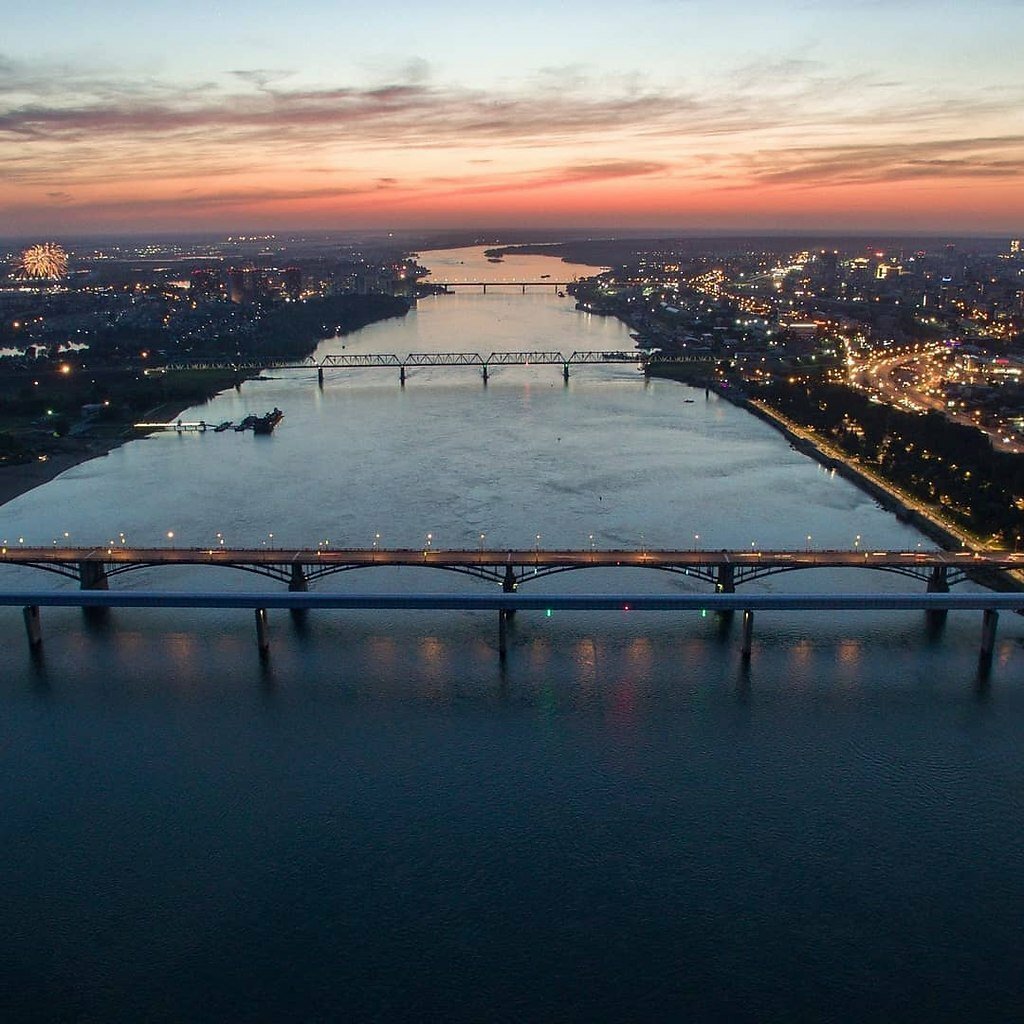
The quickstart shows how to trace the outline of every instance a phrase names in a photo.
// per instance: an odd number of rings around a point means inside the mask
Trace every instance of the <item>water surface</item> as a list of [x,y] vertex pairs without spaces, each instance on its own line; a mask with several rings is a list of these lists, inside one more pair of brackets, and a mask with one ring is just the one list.
[[[953,614],[941,636],[929,636],[919,615],[758,615],[752,664],[741,664],[735,627],[698,614],[518,614],[503,667],[492,614],[322,613],[296,627],[285,614],[273,617],[270,659],[259,660],[250,612],[117,611],[95,622],[72,610],[45,610],[43,654],[29,655],[17,609],[0,610],[5,669],[0,680],[0,911],[8,929],[0,956],[0,1007],[6,1020],[178,1020],[1013,1019],[1018,1009],[1021,882],[1021,625],[1004,614],[990,681],[977,675],[978,614]],[[185,414],[215,422],[281,406],[287,417],[272,435],[154,436],[77,467],[0,509],[0,536],[102,544],[124,532],[130,543],[240,544],[420,545],[472,547],[588,546],[821,546],[913,549],[930,543],[786,443],[773,429],[712,396],[620,366],[580,367],[565,387],[558,366],[497,370],[485,386],[473,368],[416,370],[401,389],[394,370],[332,371],[322,392],[308,373],[275,373]],[[325,342],[320,352],[374,352],[627,349],[632,345],[621,323],[579,313],[553,290],[493,290],[424,299],[408,317]],[[487,264],[477,250],[422,255],[428,265],[475,280],[584,273],[540,256]],[[409,568],[342,574],[321,588],[472,590],[482,582]],[[797,573],[762,581],[759,590],[901,590],[917,582],[856,571]],[[117,576],[115,587],[261,588],[265,580],[218,570],[177,568]],[[623,588],[622,575],[590,570],[525,584],[555,592]],[[706,590],[703,582],[635,570],[625,580],[639,590]],[[71,584],[24,570],[3,569],[5,586]]]

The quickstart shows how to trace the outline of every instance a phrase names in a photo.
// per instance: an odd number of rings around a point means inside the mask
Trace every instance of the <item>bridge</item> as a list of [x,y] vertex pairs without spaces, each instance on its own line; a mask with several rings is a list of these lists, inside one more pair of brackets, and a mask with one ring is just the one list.
[[488,287],[495,288],[519,287],[524,295],[528,287],[552,287],[556,293],[578,280],[553,280],[548,278],[536,280],[514,280],[464,281],[449,281],[431,280],[424,283],[443,288],[446,293],[458,288],[481,288],[483,294],[487,294]]
[[184,371],[214,371],[243,374],[271,370],[304,370],[317,374],[319,384],[323,387],[325,371],[333,369],[361,369],[388,368],[399,371],[399,382],[404,385],[409,370],[424,367],[454,368],[459,367],[478,367],[486,384],[493,368],[512,366],[561,366],[564,380],[568,382],[572,366],[643,363],[644,353],[618,350],[577,350],[567,355],[554,350],[492,352],[487,356],[472,352],[416,352],[401,356],[391,353],[331,353],[318,360],[268,360],[250,359],[229,361],[221,360],[197,360],[183,361],[150,368],[149,373]]
[[[949,594],[949,587],[982,572],[993,578],[1024,566],[1024,554],[1006,551],[756,550],[541,549],[497,550],[444,550],[433,547],[429,536],[424,547],[413,549],[368,548],[336,549],[327,544],[303,549],[248,548],[135,548],[115,543],[95,548],[2,546],[0,563],[56,574],[78,582],[78,592],[0,592],[0,605],[22,604],[31,643],[41,643],[39,606],[55,604],[107,607],[133,607],[139,592],[115,593],[108,588],[111,578],[128,572],[170,565],[203,565],[247,572],[287,584],[287,593],[210,597],[224,607],[255,607],[260,650],[267,647],[266,609],[286,606],[297,613],[316,607],[409,608],[486,608],[499,610],[499,652],[504,657],[508,622],[517,609],[543,607],[637,610],[713,609],[727,616],[740,609],[743,613],[743,657],[750,656],[753,616],[755,608],[798,609],[923,608],[931,625],[940,626],[950,608],[972,608],[984,611],[982,658],[992,655],[998,609],[1024,610],[1024,593]],[[378,567],[412,567],[463,574],[500,587],[489,595],[420,595],[418,606],[408,595],[309,594],[309,584],[328,575]],[[519,586],[557,573],[594,569],[648,569],[691,577],[711,585],[714,593],[677,595],[523,595]],[[923,592],[888,595],[739,595],[737,586],[778,574],[804,570],[838,568],[896,574],[924,583]],[[146,606],[210,607],[197,596],[155,592]]]

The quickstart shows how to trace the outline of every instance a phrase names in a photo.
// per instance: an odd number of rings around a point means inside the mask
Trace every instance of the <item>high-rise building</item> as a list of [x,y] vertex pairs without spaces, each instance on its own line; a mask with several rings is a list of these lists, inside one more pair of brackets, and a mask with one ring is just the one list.
[[301,294],[302,288],[302,272],[300,268],[292,266],[287,268],[283,271],[284,291],[285,295],[292,301],[298,300]]
[[263,271],[250,266],[242,268],[231,267],[228,272],[228,294],[231,302],[238,304],[253,301],[264,293]]
[[229,298],[232,303],[241,304],[245,298],[245,270],[233,267],[228,270],[228,292]]

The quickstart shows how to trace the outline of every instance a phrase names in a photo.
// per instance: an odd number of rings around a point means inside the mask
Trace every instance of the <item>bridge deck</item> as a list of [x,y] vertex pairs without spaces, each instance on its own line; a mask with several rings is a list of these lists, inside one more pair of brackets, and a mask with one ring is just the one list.
[[132,547],[118,545],[90,547],[4,545],[0,550],[0,564],[77,564],[81,562],[164,564],[235,564],[277,566],[304,565],[415,565],[430,564],[456,566],[646,566],[713,567],[722,566],[830,567],[1000,569],[1024,568],[1024,554],[1002,550],[962,551],[775,550],[645,549],[616,550],[602,549],[444,549],[431,546],[411,549],[375,548],[320,548]]

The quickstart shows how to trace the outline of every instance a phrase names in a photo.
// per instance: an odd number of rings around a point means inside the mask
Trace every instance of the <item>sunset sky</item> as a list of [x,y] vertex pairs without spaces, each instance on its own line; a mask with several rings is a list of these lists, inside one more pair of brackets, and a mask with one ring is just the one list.
[[0,37],[0,235],[102,231],[554,226],[662,229],[885,229],[1011,233],[1024,231],[1024,4],[1018,0],[745,0],[521,1],[503,6],[437,0],[433,4],[182,0],[174,4],[49,0],[7,8]]

